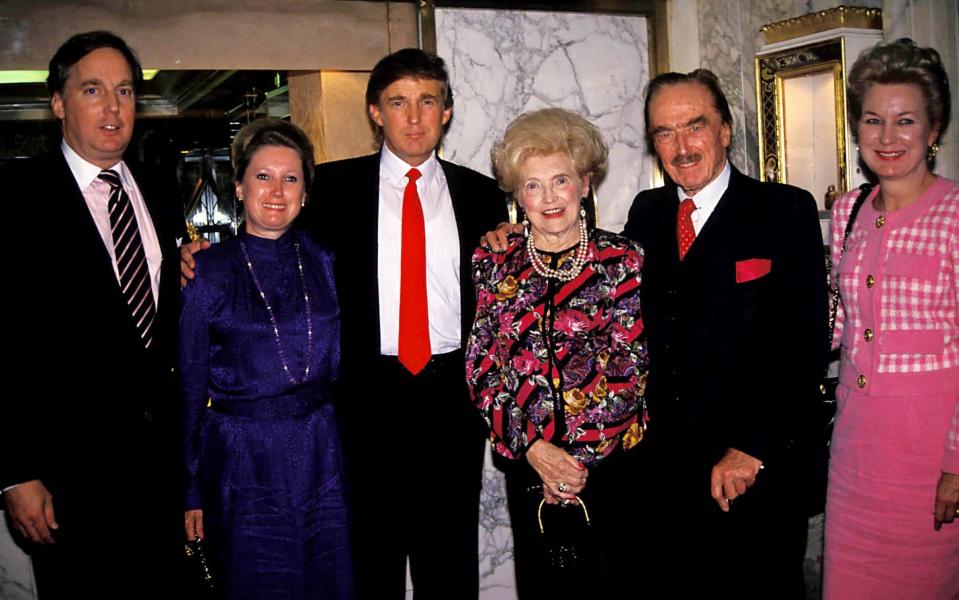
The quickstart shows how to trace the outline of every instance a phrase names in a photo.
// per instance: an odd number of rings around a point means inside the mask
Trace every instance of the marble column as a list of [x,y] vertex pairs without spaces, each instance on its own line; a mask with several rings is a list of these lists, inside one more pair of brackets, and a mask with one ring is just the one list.
[[[4,511],[0,509],[0,599],[7,600],[36,600],[36,594],[32,564],[29,557],[16,545],[8,528]],[[0,507],[2,507],[2,500],[0,500]]]

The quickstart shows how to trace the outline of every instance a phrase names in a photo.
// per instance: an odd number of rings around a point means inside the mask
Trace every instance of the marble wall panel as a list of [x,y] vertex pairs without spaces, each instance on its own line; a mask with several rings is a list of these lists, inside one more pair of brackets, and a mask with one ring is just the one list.
[[642,93],[649,76],[646,18],[636,16],[462,9],[437,9],[437,52],[448,61],[455,97],[454,121],[443,144],[444,158],[490,174],[489,150],[513,118],[525,111],[546,107],[561,107],[577,111],[599,127],[610,148],[610,162],[607,176],[597,189],[600,205],[600,225],[617,232],[624,224],[629,205],[637,192],[652,185],[653,161],[644,151]]
[[4,511],[0,509],[0,600],[35,600],[37,596],[35,586],[32,565],[29,557],[14,542]]

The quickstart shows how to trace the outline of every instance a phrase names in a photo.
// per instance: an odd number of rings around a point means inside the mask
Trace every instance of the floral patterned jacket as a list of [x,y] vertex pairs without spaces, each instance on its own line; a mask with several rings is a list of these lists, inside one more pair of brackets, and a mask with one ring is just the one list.
[[[523,237],[513,236],[505,253],[493,253],[480,247],[473,256],[473,278],[477,295],[477,313],[467,345],[466,368],[471,397],[490,426],[494,451],[516,460],[539,438],[563,448],[586,466],[593,466],[620,446],[628,450],[641,440],[646,420],[644,393],[648,363],[640,306],[640,286],[643,252],[639,245],[621,236],[597,229],[591,235],[586,264],[579,276],[568,282],[543,277],[533,269]],[[571,268],[575,250],[545,256],[559,269]]]

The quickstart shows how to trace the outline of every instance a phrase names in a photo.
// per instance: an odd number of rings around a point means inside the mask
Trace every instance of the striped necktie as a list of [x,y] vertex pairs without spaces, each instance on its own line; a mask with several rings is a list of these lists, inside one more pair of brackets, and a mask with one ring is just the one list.
[[145,347],[149,348],[153,339],[153,329],[156,313],[148,266],[133,206],[121,183],[119,175],[114,170],[104,170],[97,176],[111,187],[108,206],[117,267],[122,295],[129,308],[135,325]]

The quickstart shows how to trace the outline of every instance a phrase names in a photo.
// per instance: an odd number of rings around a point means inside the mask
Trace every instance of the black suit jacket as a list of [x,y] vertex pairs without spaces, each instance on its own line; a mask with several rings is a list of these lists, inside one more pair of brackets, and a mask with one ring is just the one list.
[[[314,184],[310,202],[299,223],[317,233],[336,253],[335,268],[343,329],[341,379],[369,377],[368,366],[378,357],[380,346],[377,247],[380,153],[322,164],[316,167]],[[476,300],[471,277],[471,257],[482,235],[508,219],[503,193],[492,179],[464,167],[440,160],[451,196],[460,244],[461,329],[464,347],[475,315]]]
[[[128,164],[151,215],[163,255],[154,341],[149,350],[144,348],[120,291],[111,259],[61,151],[17,164],[9,204],[25,207],[23,225],[9,224],[18,240],[16,260],[23,267],[7,282],[18,306],[12,378],[28,391],[5,399],[3,444],[10,450],[0,469],[2,486],[39,478],[52,493],[61,527],[74,502],[94,502],[91,492],[105,481],[122,482],[129,495],[143,488],[132,481],[155,482],[158,488],[177,493],[174,475],[179,455],[177,420],[179,397],[174,373],[179,297],[179,255],[176,242],[184,228],[178,189],[153,177],[147,170]],[[140,498],[124,497],[123,504],[139,502]]]
[[[809,434],[826,355],[827,289],[823,248],[815,202],[809,193],[791,186],[756,181],[733,169],[728,188],[682,262],[678,257],[676,222],[679,203],[675,184],[640,193],[633,202],[624,234],[641,243],[646,252],[641,300],[649,343],[650,371],[647,390],[651,436],[659,430],[677,452],[705,470],[719,460],[729,446],[773,465]],[[752,258],[771,261],[767,275],[737,283],[737,262],[747,272]],[[703,492],[708,494],[708,484],[701,482]]]

